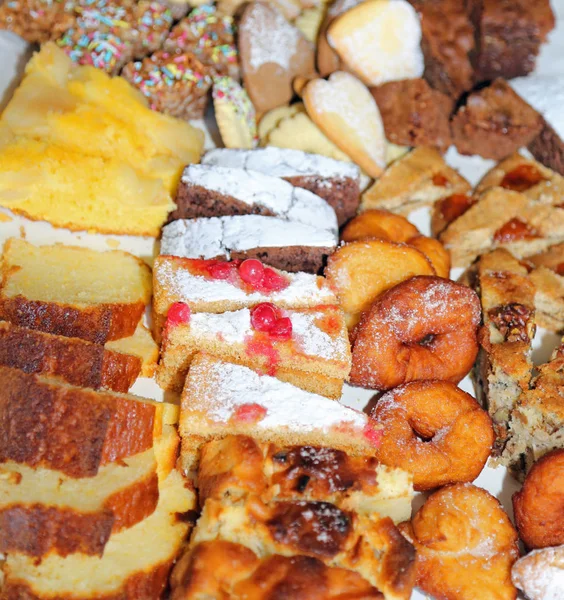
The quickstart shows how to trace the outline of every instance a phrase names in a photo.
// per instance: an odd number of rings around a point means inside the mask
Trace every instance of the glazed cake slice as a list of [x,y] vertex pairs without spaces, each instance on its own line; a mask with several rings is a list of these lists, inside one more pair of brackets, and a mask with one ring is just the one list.
[[382,594],[356,573],[344,569],[328,567],[317,559],[303,555],[290,557],[274,555],[261,559],[251,550],[243,545],[225,541],[218,540],[199,544],[185,553],[174,568],[171,578],[171,600],[187,600],[195,598],[222,598],[232,600],[250,597],[256,600],[266,600],[280,594],[279,590],[291,590],[292,600],[341,600],[345,598],[356,598],[382,600]]
[[415,575],[415,552],[413,547],[401,534],[390,518],[379,519],[377,515],[368,516],[341,509],[329,502],[317,501],[281,501],[264,503],[255,497],[239,504],[231,504],[227,498],[224,502],[213,499],[207,500],[191,537],[190,547],[194,548],[203,542],[226,541],[242,545],[250,549],[263,559],[275,555],[289,556],[304,555],[322,561],[327,567],[348,569],[358,574],[381,592],[385,600],[409,600],[413,588]]
[[59,335],[81,338],[99,344],[133,335],[151,297],[151,275],[149,267],[139,259],[130,254],[120,251],[99,252],[88,249],[58,244],[50,246],[35,246],[23,240],[12,238],[5,243],[2,261],[0,295],[0,319],[25,327]]
[[196,481],[199,492],[199,502],[202,507],[209,498],[220,500],[228,498],[230,502],[237,503],[253,495],[258,496],[265,501],[327,501],[343,509],[370,516],[376,514],[382,517],[390,517],[396,524],[410,518],[413,493],[412,476],[407,472],[380,464],[373,456],[349,456],[341,450],[316,446],[283,446],[258,441],[246,436],[228,436],[207,442],[201,449]]
[[[182,302],[188,305],[192,312],[205,312],[218,313],[251,307],[262,302],[271,302],[282,308],[296,308],[311,307],[323,304],[337,304],[337,300],[326,283],[324,278],[305,273],[287,273],[252,262],[253,272],[249,274],[247,270],[248,264],[244,265],[239,261],[189,259],[171,256],[160,256],[155,259],[153,267],[153,318],[162,326],[170,307],[177,302]],[[261,274],[256,274],[257,268]]]
[[506,249],[518,258],[524,258],[538,253],[553,245],[564,241],[564,209],[559,206],[532,200],[522,193],[499,187],[488,188],[461,216],[450,223],[438,238],[450,252],[453,267],[466,267],[478,256],[491,249],[502,248]]
[[0,424],[0,463],[12,461],[34,468],[41,467],[56,470],[67,476],[76,478],[96,476],[101,466],[127,458],[152,447],[155,428],[168,423],[169,413],[173,407],[165,403],[154,402],[136,396],[76,387],[38,375],[30,375],[16,369],[0,366]]
[[291,272],[303,271],[317,274],[322,268],[327,257],[336,247],[337,239],[334,234],[324,229],[276,218],[257,215],[238,216],[185,220],[179,219],[165,226],[162,231],[160,255],[170,255],[188,258],[214,259],[212,258],[237,259],[256,258],[271,266]]
[[479,332],[480,350],[472,375],[475,385],[477,398],[487,409],[493,421],[496,438],[493,454],[499,458],[510,436],[509,425],[512,411],[518,403],[524,391],[528,389],[532,377],[531,346],[535,331],[535,287],[528,275],[527,269],[506,250],[500,249],[482,256],[473,270],[473,285],[480,297],[483,313],[483,324]]
[[465,194],[470,192],[471,188],[470,184],[453,169],[448,166],[441,155],[437,150],[423,146],[416,148],[393,163],[375,183],[362,195],[361,210],[374,209],[383,209],[406,215],[421,207],[431,205],[440,200],[456,194]]
[[189,531],[189,525],[182,516],[196,507],[194,492],[177,471],[172,471],[160,487],[159,502],[154,512],[134,526],[110,535],[102,557],[76,553],[63,557],[50,553],[40,561],[20,553],[9,553],[1,568],[3,579],[2,598],[6,600],[52,600],[56,598],[70,598],[77,600],[133,600],[161,598],[167,585],[169,573]]
[[110,350],[101,345],[92,343],[82,339],[60,336],[18,326],[6,321],[0,321],[0,365],[19,369],[27,373],[35,373],[56,378],[73,385],[95,389],[104,388],[119,392],[127,392],[141,371],[142,361],[140,357]]
[[335,211],[325,200],[305,189],[293,186],[285,180],[255,171],[226,167],[202,165],[188,165],[182,175],[175,200],[178,208],[170,215],[170,219],[230,216],[234,215],[257,214],[278,217],[289,221],[317,227],[336,234],[338,226]]
[[268,375],[261,375],[246,367],[230,363],[207,354],[198,354],[192,362],[182,394],[179,430],[182,440],[181,462],[184,470],[189,473],[197,464],[200,446],[209,440],[234,435],[248,435],[261,442],[268,442],[282,446],[300,445],[329,446],[353,456],[364,455],[373,455],[381,434],[375,429],[367,415],[322,396],[308,392]]
[[207,313],[193,313],[186,322],[177,317],[178,310],[170,311],[164,330],[160,361],[157,370],[157,383],[165,390],[181,391],[192,359],[199,352],[208,352],[229,361],[245,365],[260,372],[275,376],[306,390],[337,399],[341,394],[344,380],[348,378],[351,365],[350,347],[343,313],[338,306],[320,306],[309,309],[279,309],[272,304],[262,303],[250,310],[246,308],[221,314]]
[[355,215],[360,201],[360,169],[354,164],[296,150],[287,148],[270,147],[249,150],[219,148],[208,151],[202,158],[202,164],[256,171],[268,175],[282,178],[293,185],[310,191],[326,200],[334,209],[340,226]]

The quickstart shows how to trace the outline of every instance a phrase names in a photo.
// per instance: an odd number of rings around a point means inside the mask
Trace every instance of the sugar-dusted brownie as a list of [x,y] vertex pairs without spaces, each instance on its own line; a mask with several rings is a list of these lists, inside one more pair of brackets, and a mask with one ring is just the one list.
[[477,50],[475,60],[476,75],[481,82],[500,77],[508,79],[528,74],[534,69],[536,58],[539,52],[541,43],[545,40],[548,33],[554,26],[554,16],[548,0],[482,0],[473,2],[473,19],[476,30],[476,40]]
[[470,55],[475,48],[474,29],[464,5],[464,0],[409,0],[421,16],[422,43],[425,65],[424,77],[432,87],[444,93],[456,98],[473,87],[474,75],[473,69],[470,59]]
[[371,89],[381,114],[387,139],[392,143],[403,146],[433,146],[444,152],[451,143],[449,120],[450,114],[453,108],[453,100],[448,96],[431,88],[425,79],[408,79],[389,82]]
[[542,120],[539,114],[517,95],[504,79],[497,79],[489,86],[470,94],[465,105],[459,108],[451,122],[453,141],[459,153],[467,155],[479,155],[485,158],[500,160],[515,152],[520,148],[529,144],[542,130]]
[[186,120],[202,118],[208,102],[208,93],[212,85],[212,77],[211,70],[203,64],[191,53],[174,54],[164,51],[158,51],[141,61],[133,61],[124,66],[121,76],[126,79],[146,96],[152,109]]
[[271,147],[249,150],[219,148],[207,152],[202,159],[202,164],[246,169],[285,179],[293,185],[310,191],[324,199],[335,211],[340,227],[356,214],[360,200],[360,170],[355,164],[297,150],[288,148]]

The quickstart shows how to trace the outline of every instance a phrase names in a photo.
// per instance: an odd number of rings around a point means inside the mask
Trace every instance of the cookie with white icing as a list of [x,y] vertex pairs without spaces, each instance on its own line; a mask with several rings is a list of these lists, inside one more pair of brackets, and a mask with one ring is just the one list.
[[288,22],[274,6],[260,2],[252,2],[244,10],[239,27],[239,49],[244,85],[258,113],[260,114],[289,102],[293,95],[292,80],[299,75],[307,76],[314,72],[314,47],[298,29]]

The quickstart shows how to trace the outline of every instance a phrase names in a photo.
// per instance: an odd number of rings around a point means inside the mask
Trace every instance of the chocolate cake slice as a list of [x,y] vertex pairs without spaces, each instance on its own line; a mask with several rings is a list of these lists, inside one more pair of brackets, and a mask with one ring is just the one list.
[[228,149],[215,149],[206,153],[202,159],[202,164],[244,169],[282,178],[297,187],[304,188],[326,200],[335,211],[340,226],[355,215],[360,201],[360,192],[359,188],[360,170],[355,164],[337,160],[322,156],[287,148],[268,147],[252,150]]
[[335,212],[326,201],[314,194],[301,188],[296,188],[284,180],[254,171],[228,167],[201,165],[189,165],[184,170],[177,193],[176,202],[178,208],[170,215],[170,219],[231,216],[256,214],[276,217],[289,221],[314,226],[336,234],[338,226]]
[[309,225],[261,215],[236,216],[177,220],[163,227],[161,246],[161,254],[192,258],[218,258],[237,259],[256,258],[271,266],[290,272],[304,271],[317,274],[323,267],[327,257],[336,247],[337,239],[334,233]]

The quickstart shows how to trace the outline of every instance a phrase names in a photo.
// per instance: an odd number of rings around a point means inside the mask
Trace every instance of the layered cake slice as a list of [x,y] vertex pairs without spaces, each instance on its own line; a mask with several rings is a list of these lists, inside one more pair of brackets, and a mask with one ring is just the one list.
[[406,215],[420,207],[430,205],[449,196],[468,193],[471,189],[470,184],[452,168],[448,166],[439,152],[432,148],[422,146],[416,148],[393,163],[375,183],[362,195],[361,210],[365,210],[374,208],[383,209]]
[[332,253],[337,243],[337,238],[332,232],[313,226],[272,217],[256,215],[238,216],[194,219],[190,220],[179,219],[165,226],[162,231],[161,255],[170,255],[182,257],[207,259],[220,258],[229,260],[256,258],[273,267],[292,272],[303,271],[316,274],[321,270],[328,255]]
[[290,221],[317,227],[333,233],[337,232],[337,222],[335,211],[326,201],[309,191],[299,187],[294,187],[286,181],[256,171],[225,167],[202,165],[188,165],[183,172],[175,200],[178,208],[170,214],[171,219],[230,216],[234,215],[257,214],[277,217]]
[[355,164],[337,160],[323,156],[287,148],[267,147],[251,150],[229,149],[219,148],[208,151],[202,158],[202,164],[242,169],[259,172],[284,179],[293,185],[310,191],[324,199],[334,208],[340,226],[356,214],[360,198],[360,170]]
[[72,598],[76,600],[133,600],[162,598],[167,585],[169,574],[191,527],[184,515],[196,508],[195,493],[178,472],[173,470],[161,485],[158,503],[153,513],[135,525],[110,535],[102,556],[94,556],[79,552],[64,557],[51,553],[39,560],[20,553],[9,553],[0,569],[3,579],[2,596],[8,600],[20,600],[24,598],[39,600],[52,600],[56,598]]
[[186,600],[205,597],[234,600],[244,598],[272,598],[280,594],[280,590],[291,590],[291,600],[340,600],[344,598],[382,599],[382,594],[357,573],[344,569],[326,566],[322,561],[308,556],[290,556],[274,555],[260,559],[255,552],[241,544],[219,540],[199,543],[186,552],[174,568],[171,578],[171,600]]
[[157,370],[157,382],[165,390],[181,391],[191,361],[198,352],[208,352],[224,359],[248,366],[260,372],[269,374],[309,391],[316,392],[332,398],[340,398],[344,380],[348,378],[351,365],[350,347],[343,313],[339,307],[326,305],[307,309],[282,309],[270,303],[261,303],[250,309],[246,308],[222,313],[197,313],[191,314],[187,305],[178,302],[170,308],[164,330],[160,361]]
[[199,450],[204,442],[232,435],[247,435],[260,442],[271,443],[283,446],[303,445],[326,446],[343,451],[352,456],[373,455],[382,433],[375,428],[367,415],[322,396],[308,392],[268,375],[261,375],[247,367],[230,363],[207,354],[198,354],[193,360],[182,392],[179,430],[182,440],[181,464],[187,473],[196,466],[199,459]]
[[499,249],[482,256],[473,269],[471,277],[473,286],[480,296],[483,312],[483,324],[479,333],[480,349],[473,373],[477,397],[488,410],[492,418],[497,439],[494,448],[494,455],[500,457],[509,437],[509,423],[512,412],[524,391],[528,389],[532,375],[531,346],[535,331],[535,287],[528,274],[527,268],[505,250]]
[[251,496],[258,496],[264,501],[280,500],[285,501],[327,501],[344,510],[350,510],[360,514],[390,517],[396,524],[410,518],[413,493],[412,476],[407,472],[380,464],[373,456],[349,456],[341,450],[317,446],[284,446],[258,441],[246,436],[228,436],[207,442],[201,449],[196,481],[199,492],[199,501],[202,508],[210,497],[220,501],[227,497],[232,502],[238,502]]
[[492,249],[504,248],[520,259],[539,253],[552,245],[564,242],[564,209],[560,206],[534,200],[519,192],[499,187],[492,187],[483,192],[475,202],[471,203],[470,207],[444,229],[439,238],[451,255],[452,267],[466,267],[479,255]]
[[337,304],[337,299],[322,277],[306,273],[288,273],[268,267],[256,259],[236,261],[189,259],[171,256],[160,256],[155,259],[153,270],[153,317],[156,327],[160,330],[172,305],[177,302],[182,302],[188,305],[192,312],[203,312],[218,313],[252,307],[262,302],[270,302],[282,308],[298,308],[311,307],[324,304]]
[[1,269],[2,279],[0,286],[0,319],[25,327],[54,334],[80,338],[99,344],[133,335],[151,297],[151,271],[144,262],[132,255],[121,251],[98,252],[88,249],[58,244],[50,246],[35,246],[23,240],[12,238],[5,243]]
[[134,396],[81,388],[0,366],[0,421],[5,424],[0,435],[0,521],[0,552],[14,552],[37,557],[52,553],[64,556],[76,552],[92,555],[101,555],[111,533],[131,527],[154,512],[159,496],[159,481],[166,477],[176,456],[178,437],[173,426],[179,417],[177,407],[166,403],[157,403]]

